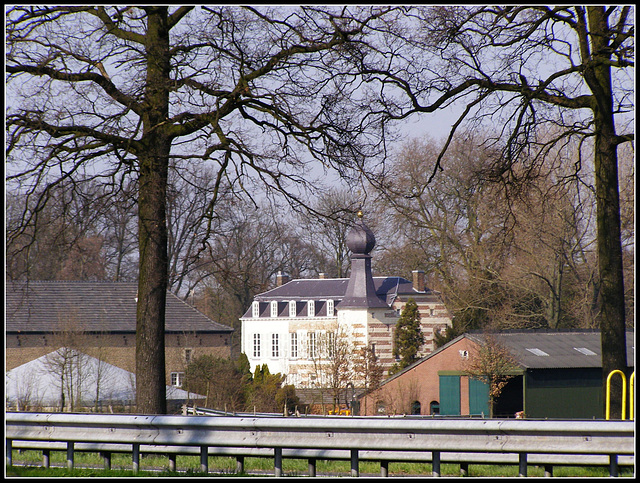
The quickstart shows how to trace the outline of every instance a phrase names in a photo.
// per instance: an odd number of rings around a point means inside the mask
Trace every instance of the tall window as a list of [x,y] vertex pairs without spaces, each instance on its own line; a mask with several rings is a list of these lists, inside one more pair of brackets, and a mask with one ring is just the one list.
[[314,317],[315,315],[315,303],[313,300],[309,300],[308,303],[308,316],[310,317]]
[[336,356],[336,333],[334,332],[329,332],[326,334],[327,338],[327,355],[332,358]]
[[334,300],[330,300],[332,299],[328,300],[327,301],[327,317],[333,317],[334,315]]
[[278,315],[278,305],[277,301],[271,301],[271,317],[277,317]]
[[186,364],[190,364],[192,359],[192,349],[188,348],[187,348],[185,349],[184,350],[184,356],[185,362]]
[[272,334],[272,357],[279,357],[279,334]]
[[254,301],[252,304],[252,317],[254,318],[258,318],[259,316],[259,303],[258,301]]
[[253,357],[260,357],[260,334],[254,334],[253,337]]
[[297,315],[296,312],[296,301],[292,300],[293,301],[289,301],[289,315],[290,317],[294,317]]
[[313,359],[317,357],[316,346],[316,333],[314,332],[309,332],[308,335],[308,357]]
[[297,358],[298,356],[298,341],[297,334],[298,333],[294,332],[290,334],[291,340],[291,351],[290,349],[291,354],[291,358]]

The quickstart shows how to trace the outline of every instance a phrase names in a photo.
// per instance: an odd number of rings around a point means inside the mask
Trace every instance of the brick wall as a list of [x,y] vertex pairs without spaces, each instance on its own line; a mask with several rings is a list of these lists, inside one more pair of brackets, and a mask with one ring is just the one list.
[[[434,354],[419,364],[390,380],[378,390],[362,398],[360,402],[360,414],[365,415],[396,414],[410,414],[413,401],[420,401],[421,414],[426,415],[430,414],[430,405],[432,401],[440,402],[439,389],[439,371],[463,371],[463,359],[460,354],[461,350],[471,352],[475,347],[474,343],[465,338]],[[469,405],[468,377],[462,375],[460,382],[461,414],[469,414]],[[384,407],[384,411],[379,412],[377,407]]]
[[[6,346],[5,360],[7,371],[52,352],[63,346],[75,347],[80,351],[131,372],[135,373],[135,333],[127,334],[107,334],[93,335],[83,334],[72,341],[65,341],[59,336],[52,334],[11,334],[5,336]],[[167,334],[165,341],[167,384],[170,384],[170,372],[182,372],[186,369],[187,353],[192,358],[207,354],[227,358],[231,356],[230,335],[226,334]]]

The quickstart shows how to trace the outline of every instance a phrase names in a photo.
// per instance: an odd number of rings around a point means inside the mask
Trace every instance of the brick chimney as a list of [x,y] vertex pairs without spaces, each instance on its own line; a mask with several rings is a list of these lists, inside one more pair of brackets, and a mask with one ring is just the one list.
[[276,280],[276,286],[279,287],[285,284],[290,281],[290,279],[289,275],[280,271],[280,272],[277,273]]
[[413,280],[413,289],[419,292],[424,292],[425,290],[425,272],[421,270],[414,270],[413,272],[412,270]]

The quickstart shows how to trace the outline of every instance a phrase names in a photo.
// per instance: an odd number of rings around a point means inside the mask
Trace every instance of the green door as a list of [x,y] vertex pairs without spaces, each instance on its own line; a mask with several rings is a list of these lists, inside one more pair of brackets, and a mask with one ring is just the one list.
[[489,387],[485,382],[469,377],[469,415],[484,415],[485,417],[489,417]]
[[440,408],[440,415],[460,415],[460,376],[440,375],[439,380]]

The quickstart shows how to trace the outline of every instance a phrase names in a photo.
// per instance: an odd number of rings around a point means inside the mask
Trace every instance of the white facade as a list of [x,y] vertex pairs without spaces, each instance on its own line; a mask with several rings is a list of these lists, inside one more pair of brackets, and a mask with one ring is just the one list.
[[[271,372],[286,375],[286,384],[292,384],[297,387],[313,387],[313,383],[322,378],[325,373],[323,369],[330,359],[329,349],[334,337],[346,332],[350,342],[354,342],[351,330],[347,328],[349,324],[338,323],[339,317],[335,310],[331,310],[335,301],[331,299],[321,301],[311,300],[303,301],[306,305],[303,316],[298,315],[296,308],[301,303],[294,300],[287,301],[285,313],[277,311],[278,302],[273,303],[269,302],[270,318],[260,317],[257,310],[258,302],[254,302],[252,316],[242,318],[242,350],[246,355],[252,369],[266,364]],[[323,305],[324,310],[321,315],[315,313],[316,305]],[[366,344],[366,337],[358,342]]]
[[[368,346],[373,348],[381,363],[387,370],[395,361],[392,354],[393,330],[408,296],[402,298],[397,298],[390,308],[384,309],[336,309],[327,316],[326,307],[335,306],[339,300],[274,301],[254,302],[252,307],[242,319],[242,336],[241,351],[247,355],[252,371],[266,363],[271,374],[280,373],[286,376],[286,383],[302,388],[310,388],[327,382],[320,380],[327,375],[323,367],[331,363],[327,348],[332,333],[347,341],[355,351],[358,347]],[[434,333],[451,325],[451,319],[444,305],[435,298],[420,301],[420,294],[416,293],[414,297],[419,305],[421,316],[421,327],[426,340],[420,356],[427,355],[435,349]],[[309,301],[314,308],[322,307],[320,314],[309,311]]]

